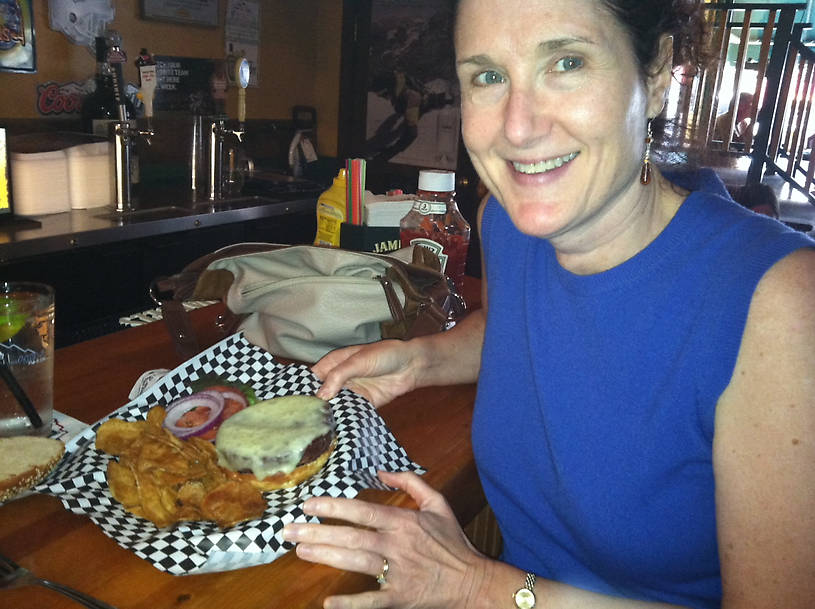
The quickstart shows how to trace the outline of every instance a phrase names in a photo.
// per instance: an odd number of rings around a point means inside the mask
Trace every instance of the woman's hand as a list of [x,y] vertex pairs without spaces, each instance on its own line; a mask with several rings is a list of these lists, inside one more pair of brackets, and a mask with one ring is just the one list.
[[374,406],[378,407],[411,390],[417,386],[417,369],[415,349],[407,342],[396,340],[385,340],[369,344],[354,346],[338,349],[327,354],[312,367],[314,374],[324,382],[316,396],[326,400],[331,399],[344,386],[368,399]]
[[368,399],[374,406],[379,407],[399,396],[419,387],[434,385],[445,385],[474,382],[478,376],[485,324],[484,308],[471,312],[453,328],[447,331],[408,340],[384,340],[368,344],[338,349],[327,354],[311,367],[314,374],[324,382],[316,396],[326,400],[331,399],[344,386]]
[[352,609],[388,607],[402,608],[471,607],[491,561],[479,554],[467,539],[445,499],[412,472],[392,473],[380,472],[379,477],[386,484],[404,490],[416,501],[419,509],[413,510],[364,502],[360,500],[323,497],[310,498],[304,504],[305,514],[345,521],[357,526],[314,524],[289,524],[283,530],[284,539],[297,544],[296,554],[302,559],[377,577],[382,571],[385,558],[388,565],[386,580],[379,590],[346,596],[328,597],[323,604],[326,609]]

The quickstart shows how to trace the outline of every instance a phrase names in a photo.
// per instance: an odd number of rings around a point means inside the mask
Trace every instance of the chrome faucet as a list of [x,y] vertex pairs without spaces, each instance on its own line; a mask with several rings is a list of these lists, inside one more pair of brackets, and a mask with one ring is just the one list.
[[238,129],[227,129],[225,119],[218,118],[211,121],[209,127],[209,170],[208,174],[209,192],[209,201],[215,201],[223,198],[224,172],[225,159],[224,144],[225,137],[231,135],[235,136],[239,142],[243,142],[243,136],[245,132],[241,123]]
[[148,145],[151,145],[151,139],[155,134],[152,127],[152,101],[148,117],[147,130],[140,130],[134,121],[132,125],[128,117],[125,100],[122,66],[126,58],[116,38],[110,47],[107,59],[112,68],[112,80],[114,95],[118,110],[119,120],[113,123],[112,127],[114,143],[114,171],[116,186],[116,213],[122,213],[132,211],[133,207],[131,187],[131,168],[132,146],[137,138],[143,137]]
[[136,139],[140,137],[149,145],[151,145],[151,139],[155,134],[150,124],[146,130],[141,130],[137,127],[131,125],[129,121],[118,120],[113,125],[114,148],[115,154],[116,212],[123,213],[133,210],[131,175],[131,165],[132,147]]

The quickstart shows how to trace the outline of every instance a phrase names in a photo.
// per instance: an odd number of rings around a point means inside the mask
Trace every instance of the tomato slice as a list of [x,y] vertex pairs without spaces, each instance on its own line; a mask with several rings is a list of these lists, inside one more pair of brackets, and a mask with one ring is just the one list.
[[210,418],[211,408],[204,406],[196,406],[184,413],[176,422],[176,426],[186,428],[196,427],[204,424]]
[[240,391],[232,387],[224,385],[209,386],[203,391],[218,391],[224,398],[224,406],[219,423],[199,436],[203,439],[214,441],[217,434],[218,428],[223,421],[248,406],[248,400]]

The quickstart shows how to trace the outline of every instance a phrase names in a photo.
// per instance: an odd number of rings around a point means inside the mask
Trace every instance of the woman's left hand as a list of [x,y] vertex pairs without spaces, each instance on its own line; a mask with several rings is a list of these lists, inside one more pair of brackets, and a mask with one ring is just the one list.
[[289,524],[283,530],[284,539],[298,544],[296,552],[301,559],[378,577],[387,563],[387,572],[379,591],[366,592],[354,595],[329,597],[324,602],[325,609],[456,607],[471,607],[490,562],[470,544],[445,499],[412,472],[392,473],[380,472],[379,477],[385,484],[404,490],[417,502],[418,510],[399,508],[350,499],[320,497],[308,498],[303,507],[306,514],[345,521],[355,526],[317,524]]

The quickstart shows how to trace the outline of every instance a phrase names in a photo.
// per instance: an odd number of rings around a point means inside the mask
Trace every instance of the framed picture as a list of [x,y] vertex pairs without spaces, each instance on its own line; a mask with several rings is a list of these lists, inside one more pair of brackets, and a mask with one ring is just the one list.
[[142,18],[192,25],[215,27],[219,26],[220,11],[219,0],[141,0],[141,12]]
[[409,2],[390,0],[374,0],[371,5],[370,34],[367,74],[366,125],[365,157],[409,165],[445,169],[455,169],[457,162],[460,117],[458,84],[453,61],[452,26],[454,13],[452,3],[435,0],[413,0]]
[[32,0],[0,0],[0,71],[15,72],[36,72],[36,60]]
[[[451,170],[456,172],[456,199],[462,213],[473,228],[476,224],[477,210],[481,198],[480,181],[462,142],[460,124],[460,94],[455,66],[453,39],[455,0],[343,0],[342,50],[337,154],[339,158],[367,158],[366,189],[378,194],[397,189],[410,194],[417,190],[419,169],[428,168]],[[470,275],[481,276],[478,232],[473,230],[466,265]]]

